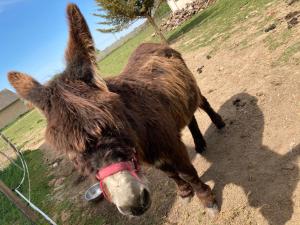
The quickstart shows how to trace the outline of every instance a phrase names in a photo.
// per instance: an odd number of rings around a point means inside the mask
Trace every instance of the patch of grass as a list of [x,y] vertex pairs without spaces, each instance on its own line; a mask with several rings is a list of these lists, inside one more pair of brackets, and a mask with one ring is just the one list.
[[[38,142],[42,140],[43,138],[43,134],[42,130],[46,127],[46,122],[42,114],[36,109],[35,109],[20,117],[15,121],[11,124],[2,130],[3,134],[8,137],[11,142],[15,144],[16,144],[17,147],[22,148],[27,145],[30,145]],[[0,149],[2,148],[1,143],[3,142],[0,142]]]
[[169,13],[171,12],[171,10],[167,3],[166,2],[162,2],[157,10],[156,9],[155,15],[154,17],[158,20],[163,18],[164,17]]
[[[194,49],[212,44],[213,42],[218,44],[216,40],[224,41],[230,37],[233,33],[231,32],[235,27],[237,23],[240,23],[248,19],[251,12],[256,11],[258,15],[263,11],[268,3],[278,1],[276,0],[258,0],[254,1],[250,0],[241,0],[237,1],[233,0],[219,0],[214,4],[200,13],[196,15],[191,19],[187,21],[173,31],[169,33],[169,40],[172,41],[176,40],[180,37],[183,41],[181,43],[178,47],[181,51],[189,51]],[[185,45],[184,40],[191,40],[190,39],[195,40],[187,45]]]
[[293,31],[290,29],[284,29],[280,34],[276,33],[271,33],[273,34],[268,35],[264,41],[264,42],[270,51],[272,51],[276,50],[276,49],[284,44],[286,44],[291,36]]
[[[23,153],[26,160],[28,164],[28,168],[30,172],[31,188],[31,201],[47,213],[48,213],[53,206],[50,195],[51,192],[48,183],[51,178],[52,177],[46,176],[47,172],[47,167],[42,165],[42,155],[41,151],[36,150],[34,151],[27,151]],[[24,225],[31,224],[23,214],[1,193],[0,194],[0,224],[6,225],[13,224],[17,224]],[[22,178],[22,171],[20,170],[11,163],[8,167],[0,171],[0,178],[6,185],[12,189],[17,187]],[[26,196],[28,196],[28,181],[25,179],[24,183],[19,190]],[[16,159],[17,164],[21,165],[20,159]],[[46,224],[41,217],[41,224]]]
[[281,44],[281,43],[272,36],[271,35],[267,37],[264,41],[270,51],[274,51],[275,50],[282,45]]
[[287,48],[285,50],[276,63],[280,65],[288,63],[294,63],[298,65],[300,64],[300,58],[294,58],[293,60],[293,57],[295,54],[300,52],[300,42],[297,42]]
[[154,31],[152,27],[148,26],[147,27],[134,37],[126,42],[126,43],[111,53],[98,63],[98,66],[102,76],[106,76],[115,75],[121,72],[122,68],[123,69],[127,62],[129,57],[132,53],[141,43],[149,41],[153,42],[159,42],[159,40],[155,38],[151,38],[151,34],[155,32]]

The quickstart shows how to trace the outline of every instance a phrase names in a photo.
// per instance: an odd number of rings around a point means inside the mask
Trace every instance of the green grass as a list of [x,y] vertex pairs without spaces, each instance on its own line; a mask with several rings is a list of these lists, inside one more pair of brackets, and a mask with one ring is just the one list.
[[[30,149],[26,147],[39,143],[43,138],[42,130],[45,128],[45,118],[35,109],[34,109],[18,118],[18,119],[0,131],[21,150],[22,150],[29,167],[31,184],[31,194],[33,203],[47,212],[47,210],[50,204],[50,189],[47,182],[52,178],[47,176],[47,167],[43,165],[42,153],[38,150]],[[9,201],[1,192],[0,194],[0,224],[3,225],[16,224],[25,225],[30,223],[24,215],[13,205]],[[5,168],[0,171],[0,178],[6,185],[12,189],[17,187],[22,178],[23,172],[14,165],[10,164]],[[28,194],[28,180],[25,179],[24,183],[19,190],[27,196]],[[8,145],[0,138],[0,150],[5,152],[8,148]],[[14,155],[11,158],[16,158],[15,161],[18,165],[22,165],[19,158]],[[45,221],[41,220],[41,224],[45,224]]]
[[158,42],[158,40],[156,39],[151,39],[151,35],[154,31],[152,27],[146,27],[146,28],[119,48],[114,51],[98,63],[98,66],[102,76],[106,76],[115,75],[121,72],[122,68],[123,69],[127,62],[129,57],[134,50],[139,45],[144,42],[150,41],[154,41]]
[[[47,172],[47,167],[43,166],[42,161],[42,155],[41,151],[36,150],[34,151],[28,151],[24,152],[24,156],[28,164],[28,168],[30,172],[31,188],[31,201],[47,213],[49,213],[50,209],[53,208],[53,203],[51,202],[50,189],[48,183],[51,178],[52,177],[46,176]],[[0,225],[9,225],[11,224],[22,225],[30,224],[26,217],[13,205],[9,201],[1,192],[0,195]],[[14,165],[10,164],[8,167],[0,171],[0,178],[6,185],[12,189],[16,188],[21,180],[22,176],[22,171],[16,168]],[[19,190],[25,195],[28,196],[28,179],[24,183]],[[17,164],[22,165],[18,158],[16,161]],[[40,218],[41,224],[45,224],[42,218]]]
[[297,65],[299,65],[300,63],[300,58],[293,58],[293,57],[295,54],[300,52],[300,42],[297,42],[291,45],[292,46],[287,47],[279,59],[278,58],[277,64],[281,65],[289,63],[293,63]]
[[[2,130],[3,134],[8,137],[11,142],[15,144],[18,148],[22,148],[27,146],[30,145],[35,144],[43,140],[43,134],[42,130],[45,128],[46,122],[42,114],[36,109],[35,109],[20,117],[15,121],[11,124]],[[2,142],[0,140],[0,150],[4,147]]]
[[[254,1],[250,0],[241,0],[237,1],[233,0],[219,0],[213,5],[184,23],[169,34],[169,40],[173,41],[179,38],[182,40],[180,45],[178,45],[178,49],[182,51],[191,51],[197,48],[207,46],[212,44],[220,46],[220,43],[231,37],[231,35],[239,30],[235,29],[237,24],[241,25],[245,21],[250,18],[252,12],[256,11],[257,15],[261,15],[268,3],[278,1],[276,0],[258,0]],[[184,43],[188,40],[188,44]]]
[[273,51],[277,49],[284,44],[286,44],[289,40],[293,32],[293,30],[289,29],[285,29],[279,33],[273,33],[269,34],[265,40],[264,41],[266,45],[270,51]]

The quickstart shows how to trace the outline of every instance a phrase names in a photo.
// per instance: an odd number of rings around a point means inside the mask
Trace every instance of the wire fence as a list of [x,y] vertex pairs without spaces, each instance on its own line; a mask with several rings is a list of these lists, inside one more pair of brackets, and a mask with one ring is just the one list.
[[[24,169],[23,169],[20,156],[16,154],[12,148],[0,137],[0,180],[6,184],[6,186],[12,190],[19,188],[20,191],[26,195],[30,194],[29,193],[28,186],[29,185],[28,180],[24,176]],[[24,216],[20,210],[0,191],[0,224],[3,225],[12,225],[10,224],[23,225],[32,224],[28,218]]]
[[[33,168],[28,168],[26,161],[33,159],[34,154],[38,154],[40,153],[31,151],[25,152],[19,151],[0,131],[0,192],[0,225],[8,225],[15,224],[13,225],[42,224],[57,224],[48,217],[48,216],[33,203],[34,200],[43,198],[44,193],[43,189],[31,191],[31,180],[29,171]],[[36,183],[39,179],[34,179]],[[12,198],[9,193],[14,196]],[[5,188],[7,189],[5,193]]]

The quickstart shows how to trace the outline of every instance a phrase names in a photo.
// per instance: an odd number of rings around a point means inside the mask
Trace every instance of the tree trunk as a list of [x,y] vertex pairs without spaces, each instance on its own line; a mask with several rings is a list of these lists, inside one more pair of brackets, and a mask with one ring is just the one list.
[[162,43],[167,45],[169,44],[167,40],[162,33],[158,27],[154,20],[151,16],[152,15],[147,15],[147,19],[149,23],[153,26],[154,29],[156,34],[160,37]]

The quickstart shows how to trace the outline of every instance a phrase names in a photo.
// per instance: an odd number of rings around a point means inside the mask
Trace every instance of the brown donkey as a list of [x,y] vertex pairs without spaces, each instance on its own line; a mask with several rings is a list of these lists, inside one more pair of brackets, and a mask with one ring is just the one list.
[[98,178],[107,199],[114,203],[122,214],[135,216],[143,214],[150,206],[151,200],[149,191],[135,162],[139,161],[157,168],[163,171],[177,183],[179,195],[184,198],[193,196],[194,192],[211,214],[217,213],[218,208],[209,186],[203,183],[200,179],[188,156],[186,148],[181,139],[180,131],[188,125],[195,142],[196,151],[200,153],[205,149],[206,145],[195,119],[194,114],[198,107],[206,112],[217,127],[221,128],[225,125],[221,118],[210,106],[207,100],[201,94],[194,77],[178,52],[164,45],[156,44],[143,44],[138,47],[130,58],[127,66],[119,76],[103,80],[99,76],[97,69],[94,43],[86,22],[77,6],[69,3],[67,10],[69,25],[69,40],[65,55],[67,66],[63,72],[45,85],[39,83],[29,76],[18,72],[12,72],[8,73],[8,79],[21,97],[30,101],[42,111],[47,119],[46,139],[56,150],[65,152],[75,166],[81,173]]

